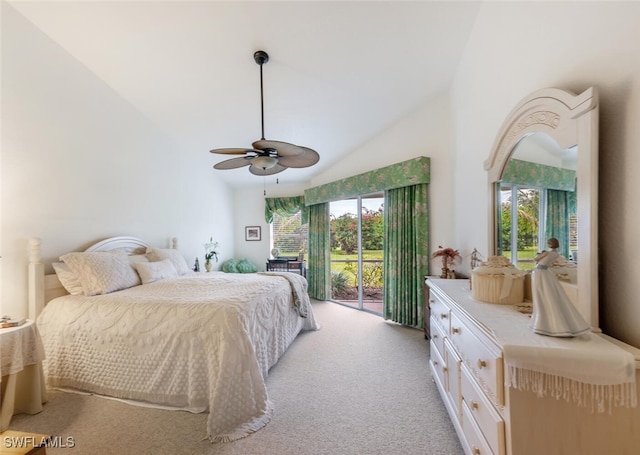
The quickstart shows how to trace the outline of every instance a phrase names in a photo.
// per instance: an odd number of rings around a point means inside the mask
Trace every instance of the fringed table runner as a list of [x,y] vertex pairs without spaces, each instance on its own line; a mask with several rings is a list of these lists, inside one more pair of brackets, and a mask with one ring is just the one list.
[[637,403],[635,379],[635,360],[631,354],[607,341],[595,334],[587,334],[569,339],[532,340],[537,344],[531,345],[504,344],[503,348],[507,385],[520,390],[531,391],[541,397],[548,396],[572,402],[580,406],[590,407],[591,411],[604,412],[618,406],[635,407]]
[[598,412],[611,411],[612,407],[622,406],[637,407],[636,378],[636,360],[632,354],[595,333],[587,333],[574,338],[559,338],[535,334],[530,327],[530,317],[517,311],[515,306],[480,302],[472,298],[467,280],[438,280],[437,285],[447,293],[494,338],[503,350],[506,386],[533,392],[540,396],[549,396],[570,401],[581,406],[587,406]]

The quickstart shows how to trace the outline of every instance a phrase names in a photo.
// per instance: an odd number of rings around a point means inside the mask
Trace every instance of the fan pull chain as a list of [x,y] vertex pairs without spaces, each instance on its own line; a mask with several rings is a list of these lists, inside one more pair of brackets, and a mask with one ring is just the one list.
[[263,176],[263,195],[266,196],[266,178],[267,177]]

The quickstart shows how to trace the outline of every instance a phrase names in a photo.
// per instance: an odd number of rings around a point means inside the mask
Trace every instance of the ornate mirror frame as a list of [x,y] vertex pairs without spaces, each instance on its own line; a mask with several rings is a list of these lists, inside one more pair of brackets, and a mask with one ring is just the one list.
[[496,195],[496,186],[514,149],[523,138],[532,133],[542,132],[553,138],[561,148],[568,148],[577,145],[577,197],[578,243],[579,260],[577,266],[577,298],[575,303],[583,317],[590,323],[594,331],[599,331],[598,296],[598,114],[598,97],[596,88],[592,87],[577,95],[560,89],[550,88],[539,90],[522,99],[505,120],[496,137],[491,155],[483,165],[488,174],[490,198],[489,254],[497,254],[496,238],[498,201]]

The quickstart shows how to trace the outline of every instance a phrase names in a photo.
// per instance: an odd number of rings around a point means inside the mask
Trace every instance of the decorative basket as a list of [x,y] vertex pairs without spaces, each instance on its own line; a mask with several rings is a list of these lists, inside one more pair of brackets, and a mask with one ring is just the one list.
[[472,295],[474,299],[489,303],[504,304],[518,304],[524,302],[524,279],[526,272],[519,270],[509,262],[507,258],[500,256],[491,256],[483,265],[472,271]]

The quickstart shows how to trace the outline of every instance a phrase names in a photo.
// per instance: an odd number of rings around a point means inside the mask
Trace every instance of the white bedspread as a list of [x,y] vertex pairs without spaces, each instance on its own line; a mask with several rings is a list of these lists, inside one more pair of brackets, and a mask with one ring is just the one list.
[[229,274],[215,272],[194,274],[138,286],[102,296],[67,296],[54,299],[46,307],[37,321],[46,352],[45,370],[48,386],[65,387],[126,399],[139,400],[201,412],[208,410],[208,437],[213,442],[236,440],[260,429],[271,419],[272,409],[264,381],[270,367],[274,365],[300,331],[318,329],[307,295],[302,301],[308,317],[302,318],[294,307],[290,282],[283,277],[254,274]]

